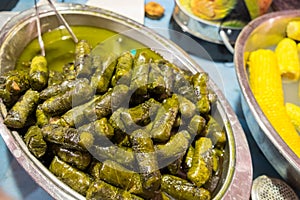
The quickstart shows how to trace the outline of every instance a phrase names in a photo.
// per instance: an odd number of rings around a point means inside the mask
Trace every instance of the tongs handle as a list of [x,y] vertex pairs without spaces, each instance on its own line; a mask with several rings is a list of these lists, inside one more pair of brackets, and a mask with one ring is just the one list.
[[38,40],[40,47],[41,51],[41,55],[44,56],[45,56],[45,51],[44,42],[43,42],[41,30],[40,23],[39,10],[37,5],[37,1],[36,0],[34,1],[35,3],[36,19],[37,26],[38,36]]
[[[40,47],[41,51],[41,55],[44,56],[45,56],[45,48],[44,43],[42,37],[40,21],[39,13],[39,9],[37,5],[37,0],[34,0],[35,4],[36,17],[36,21],[38,34],[38,40]],[[58,18],[64,25],[69,33],[72,37],[73,40],[77,45],[78,41],[78,40],[76,36],[72,30],[69,25],[61,14],[60,14],[51,0],[47,0],[50,5],[55,12]]]
[[76,36],[72,30],[69,25],[61,14],[60,14],[51,0],[47,0],[50,5],[55,12],[57,17],[58,17],[58,18],[64,25],[68,31],[70,35],[71,35],[74,42],[77,43],[78,43],[78,40]]

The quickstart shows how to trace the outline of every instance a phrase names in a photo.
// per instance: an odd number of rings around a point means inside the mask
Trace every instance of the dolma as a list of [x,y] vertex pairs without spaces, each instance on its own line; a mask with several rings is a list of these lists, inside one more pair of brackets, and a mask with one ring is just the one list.
[[84,170],[88,167],[91,162],[92,156],[87,152],[77,150],[69,149],[62,146],[56,145],[52,145],[51,148],[55,155],[57,156],[63,161],[75,167],[80,170]]
[[39,99],[39,93],[36,91],[30,89],[25,92],[25,93],[18,101],[9,111],[8,114],[5,119],[4,122],[8,127],[15,128],[23,128],[29,116],[35,109],[38,103]]
[[170,195],[174,198],[176,199],[187,200],[207,200],[211,199],[211,195],[209,191],[203,188],[199,188],[194,185],[186,180],[172,175],[167,175],[167,174],[162,176],[162,181],[161,188],[163,192],[165,192]]
[[200,137],[195,143],[195,147],[192,161],[192,165],[189,169],[187,173],[187,175],[188,179],[194,183],[197,187],[200,187],[208,181],[212,175],[212,143],[210,139],[205,137]]
[[114,145],[108,146],[93,145],[89,150],[94,157],[100,161],[111,160],[115,161],[129,169],[131,169],[135,168],[136,164],[135,155],[131,148],[119,147]]
[[125,190],[131,193],[145,198],[149,198],[153,196],[150,191],[143,189],[140,175],[136,172],[127,169],[118,163],[111,160],[106,160],[101,166],[101,168],[98,168],[98,166],[94,166],[99,170],[101,171],[97,172],[99,179],[100,179],[110,184]]
[[33,126],[29,127],[25,135],[24,136],[24,141],[29,150],[32,154],[38,158],[41,158],[46,153],[47,149],[47,143],[44,141],[43,136],[41,129],[37,126]]
[[190,134],[195,136],[197,135],[201,135],[203,130],[205,129],[206,123],[206,119],[200,115],[194,115],[191,119],[189,124],[188,125],[188,130]]
[[212,150],[213,154],[212,152],[213,156],[212,158],[213,160],[213,168],[214,172],[217,172],[220,168],[220,161],[223,157],[224,153],[224,150],[221,150],[217,148],[215,148]]
[[105,137],[110,138],[108,139],[112,139],[114,135],[114,130],[110,123],[108,122],[107,118],[101,118],[101,119],[94,122],[94,126],[96,137],[100,137],[100,138],[104,136]]
[[192,81],[195,93],[198,99],[197,104],[196,102],[197,108],[201,114],[206,114],[210,111],[211,107],[209,98],[208,94],[209,95],[208,83],[209,77],[207,73],[205,72],[198,72],[192,76]]
[[153,98],[150,98],[150,99],[143,103],[136,106],[132,108],[129,108],[128,111],[131,117],[133,122],[141,126],[144,126],[150,123],[151,119],[157,111],[161,105],[160,103]]
[[207,84],[209,80],[209,76],[208,73],[204,72],[198,72],[192,76],[192,82],[194,87],[195,93],[198,96],[203,95],[207,95],[208,93],[208,88]]
[[75,168],[59,159],[56,155],[49,166],[49,170],[55,175],[62,181],[68,185],[70,187],[79,193],[85,196],[88,189],[92,183],[92,178],[87,174]]
[[30,84],[32,89],[35,90],[39,91],[46,87],[48,83],[49,73],[47,62],[46,58],[43,56],[35,56],[32,60],[31,62],[29,74],[30,80],[29,78]]
[[135,153],[137,162],[138,164],[139,171],[141,174],[142,182],[143,186],[146,190],[154,192],[159,190],[161,182],[161,174],[159,169],[153,142],[149,134],[142,129],[139,129],[131,133],[130,139],[132,144],[132,147]]
[[64,76],[62,72],[53,70],[49,70],[48,85],[47,83],[48,87],[50,86],[57,85],[61,84],[64,80],[65,77]]
[[50,116],[49,119],[49,124],[53,125],[57,125],[66,127],[70,127],[64,122],[66,121],[64,121],[59,117],[61,116]]
[[133,65],[133,70],[131,78],[130,89],[131,90],[135,92],[133,93],[137,96],[145,96],[147,93],[147,88],[149,69],[149,63],[150,59],[148,54],[147,53],[142,51],[135,55]]
[[167,143],[163,144],[156,145],[155,147],[157,154],[157,158],[160,165],[160,167],[164,167],[176,160],[176,159],[180,158],[184,155],[187,150],[192,139],[190,135],[186,130],[182,130],[171,137],[169,141]]
[[[103,45],[102,43],[102,45],[98,44],[96,47],[91,50],[90,54],[92,61],[92,68],[94,72],[95,73],[98,67],[102,68],[103,61],[104,62],[105,62],[104,60],[109,57],[108,54],[109,56],[111,52],[104,51],[104,49],[99,49],[104,46]],[[114,55],[114,53],[113,53],[110,55]],[[107,64],[109,63],[108,61]]]
[[208,95],[200,95],[199,99],[196,104],[197,109],[200,113],[201,114],[203,115],[208,114],[211,109],[210,100],[209,102]]
[[5,89],[8,93],[13,94],[19,94],[24,92],[30,88],[29,75],[29,71],[27,70],[11,70],[0,75],[0,89]]
[[160,103],[155,100],[155,99],[152,98],[147,101],[129,109],[121,107],[113,113],[112,114],[109,120],[115,130],[120,131],[123,133],[128,133],[132,131],[140,128],[150,123],[151,119],[157,111],[161,105]]
[[213,192],[215,191],[220,181],[221,180],[220,175],[215,175],[211,177],[206,183],[203,187],[204,188],[212,193]]
[[153,62],[151,62],[150,65],[150,69],[148,83],[148,89],[151,95],[152,96],[156,98],[156,99],[160,101],[168,97],[168,96],[166,93],[166,88],[164,78],[159,68],[157,63]]
[[109,88],[111,79],[115,70],[115,69],[117,62],[116,56],[113,54],[105,54],[104,56],[98,55],[94,55],[93,58],[93,62],[97,62],[99,64],[96,64],[97,66],[95,73],[92,75],[91,80],[91,86],[94,88],[96,88],[96,92],[101,94],[107,92],[108,88]]
[[112,114],[112,111],[119,107],[122,102],[126,99],[128,92],[128,87],[125,85],[120,84],[110,89],[104,94],[96,101],[95,101],[93,105],[89,106],[84,112],[85,117],[91,121],[92,121],[96,119],[100,119],[109,115]]
[[86,199],[89,200],[100,200],[98,199],[105,200],[141,200],[143,199],[126,191],[117,187],[111,185],[101,180],[97,180],[93,182],[89,188],[86,194]]
[[121,140],[123,139],[124,135],[125,134],[131,130],[135,130],[133,129],[136,128],[135,124],[130,115],[127,108],[120,107],[120,108],[113,112],[109,119],[109,123],[111,124],[115,131],[115,136],[119,142],[120,138],[118,137],[122,137]]
[[49,124],[50,116],[47,115],[42,108],[42,104],[39,104],[36,109],[36,114],[35,112],[36,118],[36,125],[39,127],[43,127],[45,125]]
[[5,89],[0,89],[0,97],[4,103],[8,108],[12,107],[18,100],[20,96],[19,94],[13,94],[9,92]]
[[116,130],[117,134],[116,133],[113,139],[113,140],[116,145],[122,147],[130,147],[132,146],[130,141],[129,136],[128,134],[124,134],[120,133],[117,131]]
[[190,82],[186,77],[184,72],[181,70],[176,73],[174,79],[174,92],[182,96],[183,96],[188,99],[192,102],[197,102],[197,97],[194,91],[194,87],[193,86]]
[[172,64],[163,59],[156,62],[158,63],[158,64],[164,79],[165,87],[165,91],[167,96],[171,96],[174,91],[173,85],[174,83],[174,79],[176,71],[172,66]]
[[115,131],[115,134],[113,140],[117,144],[123,146],[127,146],[131,147],[131,143],[129,138],[128,133],[130,133],[135,130],[140,128],[140,126],[136,125],[134,121],[132,119],[130,114],[129,113],[127,108],[120,107],[120,108],[115,111],[110,117],[109,119],[109,123],[111,124]]
[[17,102],[19,98],[24,92],[30,88],[29,78],[28,71],[26,70],[11,70],[0,75],[0,97],[8,108],[10,108]]
[[185,156],[185,160],[184,164],[185,168],[189,169],[192,165],[192,163],[194,152],[194,148],[191,144],[191,147],[190,145]]
[[212,151],[212,163],[213,177],[212,175],[208,181],[207,181],[203,187],[212,192],[213,191],[215,190],[218,185],[219,182],[221,178],[222,172],[222,168],[221,168],[223,160],[223,151],[220,150],[216,148],[215,147]]
[[61,119],[65,125],[72,127],[78,127],[86,123],[90,122],[90,120],[85,117],[85,115],[84,111],[88,109],[96,103],[94,102],[100,101],[98,100],[102,97],[96,95],[89,101],[81,105],[76,106],[72,108],[65,113],[61,116]]
[[173,124],[173,128],[177,129],[181,127],[180,126],[184,124],[186,120],[187,119],[182,119],[181,114],[182,113],[178,112],[175,120]]
[[201,135],[205,137],[207,137],[211,139],[214,146],[218,148],[223,149],[226,142],[226,134],[224,130],[216,120],[213,116],[210,115],[209,114],[207,123]]
[[109,89],[106,93],[101,96],[94,104],[88,107],[84,112],[85,117],[91,121],[93,121],[97,119],[100,119],[109,115],[112,113],[112,101],[111,103],[112,98],[112,94],[114,90],[115,89]]
[[143,47],[143,48],[136,49],[136,54],[139,54],[140,52],[144,52],[148,55],[147,58],[148,56],[150,60],[154,61],[163,59],[161,55],[155,51],[152,50],[154,49],[148,48]]
[[88,132],[93,134],[96,141],[100,141],[100,143],[103,139],[104,138],[112,139],[114,135],[114,130],[112,126],[109,123],[107,119],[108,118],[102,118],[100,119],[95,121],[84,125],[78,128],[78,131],[81,132],[83,131]]
[[128,107],[129,97],[130,99],[130,94],[129,87],[125,85],[121,84],[118,85],[114,87],[113,86],[113,91],[111,95],[111,108],[114,112],[117,108],[122,107]]
[[179,109],[178,100],[177,98],[174,94],[172,97],[167,99],[163,102],[161,107],[158,109],[157,114],[154,120],[151,132],[150,133],[154,141],[160,142],[164,142],[168,141],[171,135],[171,131],[177,115]]
[[112,78],[111,82],[112,86],[115,86],[119,84],[129,85],[131,80],[131,76],[133,63],[133,57],[131,53],[127,51],[128,52],[123,53],[117,60],[117,64],[116,66],[115,73]]
[[76,44],[75,49],[75,60],[74,64],[77,78],[84,78],[82,77],[89,78],[92,73],[92,61],[90,56],[91,48],[87,41],[85,40],[81,40]]
[[97,160],[93,160],[90,167],[89,166],[88,173],[91,174],[94,179],[100,179],[100,174],[103,163]]
[[63,68],[63,74],[65,78],[65,80],[75,80],[77,78],[77,74],[74,63],[68,63],[64,65]]
[[94,138],[92,134],[87,132],[79,132],[77,129],[68,127],[61,126],[54,124],[48,124],[50,125],[43,126],[42,129],[43,135],[45,140],[49,142],[62,145],[67,148],[79,150],[85,150],[89,148],[94,142]]
[[47,113],[53,116],[62,114],[63,113],[69,110],[73,107],[81,104],[86,102],[92,98],[94,93],[93,89],[90,86],[87,79],[85,79],[86,81],[81,82],[77,84],[76,85],[75,87],[63,94],[59,94],[50,98],[43,102],[42,107],[43,110]]
[[55,85],[51,85],[46,88],[40,92],[40,99],[45,100],[51,97],[55,96],[59,94],[62,94],[76,87],[76,85],[80,84],[84,82],[87,82],[87,79],[76,79],[74,80],[66,80],[59,84]]
[[[110,160],[105,160],[107,161],[104,161],[100,169],[99,175],[99,179],[128,191],[137,184],[137,181],[141,181],[139,179],[139,174],[133,171],[131,171],[114,161]],[[141,183],[142,182],[138,183],[141,184]]]
[[192,102],[183,96],[179,95],[177,95],[177,96],[179,103],[179,111],[181,114],[182,119],[188,119],[195,115],[196,111],[196,105]]

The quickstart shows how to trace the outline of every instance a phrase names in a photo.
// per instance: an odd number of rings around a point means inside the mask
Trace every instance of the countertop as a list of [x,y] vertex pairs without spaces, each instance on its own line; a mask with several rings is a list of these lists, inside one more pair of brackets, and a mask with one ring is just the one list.
[[[261,152],[253,139],[245,121],[241,107],[240,97],[241,93],[237,80],[233,62],[223,62],[204,59],[194,55],[191,53],[190,55],[210,76],[223,92],[236,114],[243,128],[249,144],[253,165],[253,179],[261,175],[266,175],[271,177],[280,178],[276,171],[274,169],[269,163]],[[14,199],[18,200],[21,199],[29,200],[42,199],[44,200],[53,198],[37,185],[17,162],[9,151],[1,137],[0,139],[0,155],[1,159],[0,172],[0,187],[3,191]],[[153,20],[148,18],[144,18],[144,25],[149,27],[155,30],[167,38],[170,37],[169,32],[164,30],[169,29],[172,18],[172,14],[174,6],[174,0],[157,0],[157,2],[164,6],[165,10],[164,17],[159,20]],[[20,0],[14,8],[10,11],[0,12],[0,28],[9,17],[16,13],[29,8],[33,6],[34,1]],[[79,3],[86,4],[87,0],[65,0],[66,3]],[[197,45],[201,45],[201,40],[196,40]]]

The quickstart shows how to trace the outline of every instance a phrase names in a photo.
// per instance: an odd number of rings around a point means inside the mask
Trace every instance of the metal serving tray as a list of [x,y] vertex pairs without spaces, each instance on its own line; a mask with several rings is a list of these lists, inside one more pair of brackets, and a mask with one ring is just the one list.
[[[98,8],[75,4],[56,4],[58,9],[64,16],[70,25],[86,25],[109,29],[133,39],[155,50],[162,55],[168,60],[185,69],[187,69],[194,73],[202,70],[184,51],[168,39],[166,39],[150,29],[136,22],[112,12]],[[218,188],[218,192],[214,195],[214,199],[249,199],[252,181],[252,164],[249,149],[245,135],[236,115],[223,95],[220,89],[210,80],[209,85],[215,92],[218,96],[218,100],[215,113],[219,116],[226,129],[227,142],[222,176]],[[73,190],[62,182],[56,177],[30,153],[19,134],[15,131],[11,131],[4,125],[2,116],[0,119],[0,132],[7,146],[19,163],[37,183],[56,199],[84,199],[84,197]],[[35,10],[31,9],[19,14],[12,18],[3,28],[0,35],[0,68],[1,72],[13,69],[21,53],[28,43],[37,37]],[[40,7],[40,13],[42,33],[57,28],[60,24],[51,8],[47,6]]]

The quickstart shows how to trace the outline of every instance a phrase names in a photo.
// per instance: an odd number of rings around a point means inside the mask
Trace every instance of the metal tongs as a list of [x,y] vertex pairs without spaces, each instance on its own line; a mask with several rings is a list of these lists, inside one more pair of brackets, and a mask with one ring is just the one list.
[[[72,37],[72,38],[76,45],[78,42],[78,40],[76,36],[72,30],[67,22],[61,14],[59,13],[54,4],[51,0],[47,0],[49,4],[55,12],[55,13],[57,17],[66,28],[69,33]],[[37,0],[34,0],[35,4],[36,18],[37,26],[38,36],[38,40],[41,50],[41,55],[44,56],[45,56],[45,48],[44,43],[42,39],[41,27],[40,22],[39,9],[37,5]]]

